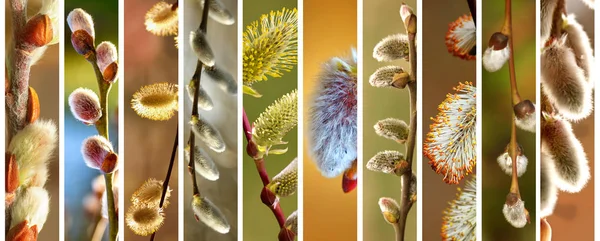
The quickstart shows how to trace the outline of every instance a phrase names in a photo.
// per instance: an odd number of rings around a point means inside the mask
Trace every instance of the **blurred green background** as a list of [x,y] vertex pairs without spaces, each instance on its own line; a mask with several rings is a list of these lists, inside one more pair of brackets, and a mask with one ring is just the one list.
[[[244,228],[243,239],[252,241],[265,240],[276,240],[278,234],[280,229],[275,218],[272,213],[260,200],[260,195],[263,185],[256,170],[253,159],[244,152],[243,164],[243,218]],[[253,88],[263,95],[260,99],[247,95],[243,95],[243,106],[248,118],[251,123],[272,103],[277,99],[293,90],[298,88],[297,69],[297,65],[291,72],[287,72],[280,78],[269,77],[268,81],[260,82],[252,85]],[[276,11],[280,10],[284,7],[290,9],[297,8],[297,1],[287,1],[261,0],[259,1],[245,2],[243,9],[243,27],[245,32],[245,27],[254,21],[259,19],[262,14],[267,14],[271,11]],[[298,154],[297,128],[293,128],[282,140],[288,141],[287,148],[289,148],[287,153],[283,155],[270,155],[265,158],[265,165],[268,173],[271,178],[285,168]],[[280,199],[280,205],[286,217],[297,209],[297,194],[288,197]],[[244,151],[247,144],[244,137],[243,147]]]
[[[79,87],[88,88],[98,93],[98,87],[92,66],[80,55],[76,53],[70,42],[71,32],[66,20],[66,16],[75,8],[82,8],[91,15],[94,20],[95,34],[95,40],[96,46],[103,41],[109,41],[117,46],[117,51],[121,50],[118,44],[118,1],[99,1],[69,0],[65,1],[65,20],[64,24],[65,52],[64,66],[65,70],[64,96],[65,120],[65,187],[65,235],[67,240],[90,240],[96,228],[100,229],[104,228],[102,222],[98,225],[100,210],[100,199],[92,195],[92,180],[100,174],[98,171],[87,167],[81,156],[80,147],[83,140],[87,137],[98,134],[94,126],[87,126],[74,119],[68,105],[68,98],[72,91]],[[115,150],[118,150],[117,119],[118,84],[113,84],[109,98],[109,126],[111,141]],[[118,79],[116,83],[123,80]]]
[[[482,69],[482,129],[483,155],[480,162],[482,166],[482,181],[483,199],[482,204],[483,226],[483,239],[492,241],[499,240],[534,240],[536,233],[536,174],[535,170],[536,162],[536,145],[535,134],[518,129],[517,134],[518,143],[522,145],[525,154],[529,162],[527,172],[519,178],[520,193],[531,218],[531,223],[522,228],[514,228],[505,220],[502,210],[510,187],[511,177],[503,172],[499,167],[496,160],[503,152],[510,139],[512,111],[508,65],[508,61],[500,71],[492,73]],[[536,78],[536,32],[535,25],[536,1],[532,0],[512,1],[513,41],[514,45],[516,79],[518,84],[518,89],[522,99],[529,99],[535,102]],[[487,47],[487,42],[492,34],[501,30],[504,20],[504,1],[486,1],[482,6],[483,35],[482,53]]]
[[[321,72],[324,64],[334,57],[347,58],[351,56],[351,48],[357,48],[357,1],[331,0],[333,1],[305,0],[303,4],[304,13],[304,32],[303,93],[303,123],[304,136],[307,137],[310,129],[310,110],[315,94],[315,90],[318,83],[317,77]],[[303,162],[304,166],[303,181],[303,208],[304,240],[342,240],[349,241],[357,239],[357,189],[345,194],[342,188],[342,175],[332,178],[324,178],[312,159],[310,138],[304,138]]]
[[[422,96],[422,118],[423,124],[422,135],[423,141],[430,130],[429,126],[434,122],[430,118],[436,117],[438,105],[446,98],[446,94],[455,92],[452,88],[465,81],[476,82],[476,60],[464,60],[453,56],[449,53],[445,44],[445,37],[451,23],[463,15],[469,15],[470,12],[466,1],[452,1],[439,0],[435,1],[423,1],[423,51]],[[437,174],[431,167],[428,157],[424,156],[422,160],[423,175],[423,188],[422,193],[423,209],[422,226],[432,228],[423,229],[423,240],[439,240],[442,224],[443,211],[449,207],[448,203],[456,198],[457,187],[464,187],[465,181],[471,178],[475,173],[471,174],[457,185],[451,185],[444,183],[442,174]]]
[[[407,89],[401,90],[390,88],[376,88],[371,86],[368,81],[371,74],[380,67],[388,65],[399,65],[407,71],[410,67],[407,61],[385,62],[377,62],[372,56],[374,46],[383,38],[389,35],[400,33],[405,33],[403,22],[399,15],[401,1],[387,0],[375,0],[363,5],[363,59],[364,63],[363,80],[363,154],[363,176],[364,180],[363,207],[363,237],[365,241],[384,240],[391,240],[394,236],[394,229],[383,218],[378,203],[379,197],[390,197],[400,202],[401,186],[401,181],[399,177],[369,170],[365,168],[366,164],[376,153],[386,150],[395,150],[405,153],[405,146],[379,136],[374,131],[373,127],[378,120],[393,117],[409,122],[409,94]],[[416,240],[416,213],[417,205],[413,205],[408,217],[405,235],[406,240]],[[404,1],[417,12],[416,0]],[[412,167],[416,174],[417,158],[414,158]],[[418,176],[418,181],[423,180]]]
[[[177,114],[167,121],[155,121],[143,118],[137,115],[131,107],[130,102],[134,93],[144,86],[156,83],[167,83],[178,84],[178,49],[174,46],[175,42],[172,36],[163,37],[154,35],[146,30],[144,22],[146,12],[159,1],[135,0],[126,0],[124,4],[124,45],[125,53],[124,74],[124,99],[123,108],[124,118],[125,152],[127,159],[123,163],[126,173],[123,177],[125,185],[123,189],[124,201],[124,215],[131,207],[131,195],[148,179],[153,178],[160,181],[164,181],[168,167],[175,135],[177,131],[178,116]],[[179,192],[178,177],[178,161],[173,168],[169,183],[171,190],[170,205],[164,209],[165,219],[164,223],[156,233],[156,240],[176,240],[178,236],[178,196]],[[149,240],[149,237],[136,235],[126,225],[122,232],[125,240]],[[172,3],[176,1],[171,0],[165,2]]]
[[[559,197],[553,214],[547,219],[552,228],[552,233],[553,240],[594,240],[594,178],[594,167],[595,163],[594,154],[594,112],[589,117],[572,125],[573,130],[575,135],[583,145],[588,161],[591,173],[591,177],[587,185],[581,192],[572,194],[563,192],[559,192]],[[591,41],[592,47],[594,47],[594,11],[592,10],[581,1],[567,1],[567,12],[571,14],[575,14],[577,20],[583,27]]]
[[[210,96],[214,104],[213,110],[207,111],[199,109],[199,115],[218,129],[226,145],[226,150],[219,154],[207,148],[205,144],[196,139],[196,143],[212,158],[219,170],[219,179],[215,181],[210,181],[198,175],[197,182],[201,194],[213,202],[222,212],[230,225],[230,231],[226,234],[222,234],[213,230],[203,223],[195,220],[191,204],[193,194],[191,177],[187,171],[182,172],[184,185],[183,215],[184,235],[185,240],[233,241],[238,240],[238,181],[237,177],[238,171],[238,131],[240,127],[237,109],[237,102],[238,96],[227,94],[223,91],[207,76],[203,74],[200,84]],[[238,4],[237,0],[223,0],[222,2],[235,19],[236,23],[229,25],[222,25],[208,17],[207,38],[215,56],[216,65],[228,72],[237,80],[238,54],[237,48],[238,40],[237,22]],[[202,8],[199,1],[185,1],[184,14],[184,26],[179,47],[183,48],[184,60],[182,64],[184,69],[183,78],[184,84],[188,84],[196,68],[197,57],[191,49],[189,42],[189,33],[197,29],[201,21],[202,13]],[[192,104],[184,85],[180,86],[184,101],[183,125],[184,131],[184,142],[188,141],[190,131],[188,123],[191,115]],[[188,163],[183,163],[185,169]]]
[[[60,136],[59,117],[59,105],[61,102],[59,95],[59,43],[48,47],[44,55],[31,69],[29,81],[29,85],[34,88],[38,95],[40,103],[40,115],[39,120],[51,120],[55,123],[57,130],[58,138],[64,138]],[[54,240],[58,240],[59,234],[59,206],[61,197],[59,191],[59,168],[60,164],[59,159],[59,153],[61,150],[57,141],[52,157],[48,163],[48,172],[49,176],[47,182],[44,187],[48,192],[50,197],[50,211],[43,228],[39,234],[38,241]],[[5,21],[5,49],[7,55],[10,50],[10,45],[12,41],[12,16],[9,5],[9,0],[5,1],[5,16],[3,17]],[[28,14],[30,17],[37,13],[41,6],[41,0],[32,0],[28,2]],[[5,135],[5,148],[9,145]],[[4,128],[7,128],[6,122]]]

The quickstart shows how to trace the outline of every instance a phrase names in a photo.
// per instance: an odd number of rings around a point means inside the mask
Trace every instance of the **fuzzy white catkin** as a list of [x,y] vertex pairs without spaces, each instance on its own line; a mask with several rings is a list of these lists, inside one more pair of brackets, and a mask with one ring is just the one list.
[[542,90],[548,98],[548,101],[553,104],[561,115],[570,120],[579,120],[588,116],[591,112],[592,107],[591,90],[586,82],[584,72],[577,64],[575,56],[573,52],[565,43],[566,39],[562,38],[555,41],[549,46],[543,50],[541,58],[541,74]]
[[199,139],[211,149],[216,152],[221,153],[225,151],[226,147],[221,135],[219,131],[213,126],[205,120],[200,117],[193,117],[190,122],[191,128],[195,135]]
[[194,212],[196,219],[201,221],[214,230],[220,233],[225,234],[229,232],[230,226],[223,214],[211,201],[203,197],[196,196],[193,197],[192,204],[192,208]]
[[67,17],[67,22],[70,28],[72,33],[78,30],[82,29],[88,33],[92,38],[95,38],[94,22],[90,14],[89,14],[82,9],[81,8],[77,8],[73,10],[72,10]]
[[490,72],[494,72],[497,71],[502,68],[510,56],[510,49],[508,45],[504,48],[499,50],[494,50],[493,47],[488,47],[483,54],[482,62],[485,69]]
[[36,225],[39,233],[41,231],[46,221],[49,211],[49,207],[50,199],[47,191],[41,187],[27,187],[29,188],[20,189],[11,208],[11,228],[27,219],[29,227]]
[[520,228],[524,227],[527,223],[528,222],[527,211],[525,210],[524,203],[523,201],[519,199],[516,203],[512,205],[504,204],[503,211],[503,213],[506,219],[513,227]]
[[[214,181],[219,179],[219,171],[216,166],[214,162],[207,153],[198,146],[194,147],[194,155],[195,171],[200,175],[209,180]],[[186,163],[189,163],[190,153],[190,148],[188,144],[184,150],[184,154]]]
[[407,60],[409,55],[408,36],[404,34],[393,34],[395,35],[390,35],[384,38],[374,47],[373,54],[373,58],[380,62],[387,62],[396,60],[403,59]]
[[517,127],[523,130],[534,133],[536,132],[536,117],[535,113],[527,115],[526,116],[520,119],[516,117],[515,118],[515,122]]
[[101,118],[102,114],[102,110],[99,98],[95,92],[89,89],[85,88],[78,88],[69,95],[68,103],[72,114],[77,120],[89,125],[93,124]]
[[353,50],[353,56],[347,59],[333,58],[323,66],[321,73],[317,79],[318,83],[310,110],[310,127],[309,131],[310,141],[310,148],[313,159],[317,165],[323,176],[331,178],[339,175],[352,166],[353,161],[357,158],[357,108],[356,104],[357,90],[356,61],[356,55]]
[[[236,22],[233,16],[227,9],[223,3],[219,0],[210,0],[209,5],[209,17],[210,17],[217,22],[218,22],[225,25],[231,25]],[[200,6],[204,6],[204,0],[200,0]]]
[[581,191],[590,178],[590,171],[585,152],[582,145],[573,133],[570,122],[559,119],[553,119],[546,122],[542,128],[542,153],[547,153],[545,159],[553,160],[557,176],[553,178],[554,182],[560,190],[572,193]]
[[234,77],[228,72],[215,65],[216,66],[205,68],[203,68],[202,72],[204,73],[214,81],[220,89],[230,94],[235,95],[237,94],[237,81],[235,81]]
[[98,45],[96,50],[97,54],[97,64],[99,68],[103,73],[107,67],[113,62],[117,62],[118,56],[117,50],[115,45],[112,43],[108,41],[104,41]]
[[543,47],[545,43],[549,37],[552,26],[553,21],[552,20],[555,8],[556,8],[557,0],[541,0],[540,17],[541,17],[540,26],[540,33],[541,31],[540,37],[541,41],[540,42]]
[[189,39],[190,45],[195,53],[198,59],[205,65],[211,67],[215,65],[214,55],[212,50],[209,44],[205,34],[201,30],[198,30],[190,32]]
[[558,190],[554,182],[555,176],[556,176],[554,164],[552,159],[546,154],[542,152],[541,155],[541,169],[540,192],[541,199],[540,202],[540,216],[543,218],[551,215],[552,214],[558,198]]
[[588,84],[593,88],[594,86],[594,75],[593,71],[594,61],[593,50],[590,43],[590,40],[587,34],[584,30],[581,24],[580,24],[575,20],[575,16],[572,14],[563,19],[568,24],[563,28],[566,34],[566,44],[571,47],[575,57],[577,65],[582,69],[586,78]]
[[[211,98],[200,84],[200,88],[198,91],[198,108],[208,111],[212,110],[214,106],[213,102]],[[195,88],[188,84],[187,86],[186,84],[186,89],[191,102],[193,102]]]
[[[497,159],[497,161],[501,169],[508,175],[512,175],[512,159],[507,151],[503,153]],[[528,161],[527,157],[524,155],[518,155],[517,158],[517,176],[520,177],[526,172]]]
[[36,175],[38,169],[49,161],[56,146],[57,138],[57,132],[56,125],[51,120],[40,120],[28,125],[16,134],[11,141],[7,150],[9,152],[15,155],[16,161],[19,168],[19,179],[21,185],[28,185],[34,175]]

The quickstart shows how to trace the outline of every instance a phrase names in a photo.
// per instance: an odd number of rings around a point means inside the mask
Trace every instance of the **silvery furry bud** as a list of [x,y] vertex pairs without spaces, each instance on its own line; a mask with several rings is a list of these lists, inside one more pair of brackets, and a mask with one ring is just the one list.
[[541,169],[540,192],[541,199],[540,204],[540,217],[547,217],[551,215],[557,202],[558,196],[558,189],[554,181],[556,175],[555,170],[554,163],[551,157],[541,151]]
[[566,44],[571,47],[576,60],[577,65],[582,69],[586,78],[588,83],[593,87],[594,86],[593,71],[594,59],[593,52],[588,35],[583,29],[582,25],[578,23],[575,19],[575,15],[571,14],[567,16],[563,16],[563,30],[566,34]]
[[92,17],[86,12],[82,9],[80,8],[76,8],[69,13],[67,17],[67,22],[70,28],[72,33],[73,33],[79,30],[83,30],[93,38],[94,40],[95,36],[94,23]]
[[90,89],[84,88],[78,88],[69,95],[69,104],[71,112],[76,119],[82,122],[87,125],[92,125],[100,119],[102,115],[102,110],[99,99],[96,93]]
[[503,213],[506,219],[513,227],[520,228],[524,227],[529,221],[529,213],[525,208],[524,203],[517,195],[513,193],[509,193],[507,197],[506,203],[504,205],[503,209]]
[[111,142],[104,137],[99,135],[95,135],[87,138],[83,141],[81,151],[84,160],[87,166],[91,168],[99,170],[105,173],[110,173],[116,170],[118,166],[118,159],[113,151],[113,147]]
[[42,230],[47,218],[49,211],[49,206],[50,202],[48,193],[43,187],[26,187],[28,188],[19,189],[16,196],[15,201],[11,207],[10,212],[10,218],[11,228],[23,221],[27,221],[30,227],[36,225],[38,231]]
[[535,133],[536,129],[536,116],[535,111],[536,107],[534,103],[529,100],[524,100],[513,106],[513,110],[515,114],[515,120],[516,124],[520,129]]
[[190,32],[189,39],[190,45],[195,53],[198,59],[205,65],[210,67],[215,65],[214,55],[206,37],[205,33],[199,29],[198,30]]
[[[232,25],[235,21],[234,17],[226,8],[223,3],[219,0],[210,0],[209,5],[209,17],[218,22],[225,25]],[[200,5],[204,7],[204,0],[200,0]]]
[[407,123],[402,120],[397,119],[393,118],[387,118],[377,122],[374,126],[375,131],[378,135],[397,142],[403,144],[408,137],[409,129]]
[[495,32],[490,38],[488,47],[483,54],[482,61],[484,67],[487,71],[492,72],[498,71],[501,67],[502,68],[510,56],[510,49],[508,46],[508,39],[509,37],[499,32]]
[[577,65],[576,58],[572,49],[565,45],[566,37],[555,40],[547,47],[542,51],[541,64],[542,91],[547,95],[548,101],[554,105],[561,115],[570,120],[578,120],[587,117],[591,112],[592,106],[591,91],[585,79],[584,71]]
[[26,126],[13,137],[7,149],[7,151],[14,155],[18,167],[20,184],[26,186],[30,185],[33,177],[37,174],[40,167],[45,166],[52,156],[53,150],[55,149],[57,140],[57,130],[54,122],[47,120],[39,120]]
[[402,89],[410,82],[409,74],[402,69],[404,68],[397,66],[385,66],[378,69],[371,75],[369,79],[369,83],[374,87],[392,87]]
[[231,74],[222,69],[217,66],[213,66],[211,67],[203,68],[202,72],[206,74],[224,91],[225,91],[230,94],[235,95],[237,94],[237,82]]
[[372,171],[376,171],[390,174],[394,174],[400,176],[406,172],[409,167],[409,163],[405,159],[404,155],[402,153],[395,151],[383,151],[378,153],[369,160],[366,167]]
[[393,34],[395,35],[390,35],[384,38],[374,47],[373,54],[373,58],[380,62],[386,61],[387,62],[396,60],[401,59],[408,61],[409,53],[408,36],[404,34]]
[[[219,179],[219,171],[214,162],[200,147],[196,145],[194,149],[194,155],[195,171],[200,175],[209,180],[214,181]],[[185,153],[184,154],[186,162],[189,163],[190,153],[190,146],[188,145],[184,148]]]
[[400,218],[400,207],[396,201],[392,198],[385,197],[381,197],[378,202],[380,208],[386,222],[390,223],[388,224],[393,224],[398,222]]
[[335,57],[325,64],[322,69],[320,74],[317,78],[317,85],[312,102],[310,105],[310,123],[309,136],[310,140],[309,145],[312,156],[323,176],[331,178],[339,175],[349,168],[357,157],[357,92],[356,53],[352,49],[352,55],[344,59]]
[[276,175],[266,187],[268,189],[274,194],[278,197],[286,197],[292,195],[297,192],[298,172],[298,167],[297,158],[295,158],[279,173]]
[[541,0],[540,15],[541,18],[540,23],[540,35],[541,43],[544,44],[550,36],[550,33],[552,28],[554,11],[555,11],[557,4],[557,0]]
[[193,115],[189,123],[193,132],[195,133],[196,137],[203,141],[209,148],[216,152],[220,153],[224,151],[226,147],[221,135],[220,132],[209,123],[205,120],[199,117]]
[[109,83],[113,83],[116,81],[118,69],[118,62],[117,64],[118,56],[116,46],[110,42],[104,41],[97,46],[96,50],[97,60],[97,64],[101,72],[102,70],[104,80]]
[[[200,88],[198,91],[198,108],[208,111],[212,110],[214,106],[213,102],[211,98],[200,84]],[[193,102],[194,96],[196,90],[195,88],[194,81],[190,81],[190,82],[186,87],[187,92],[191,102]]]
[[207,198],[194,195],[192,202],[192,207],[196,220],[201,221],[214,230],[220,233],[225,234],[229,232],[230,226],[222,212],[209,200]]
[[[497,162],[502,170],[508,175],[510,176],[512,175],[512,171],[513,165],[512,159],[508,151],[510,146],[510,143],[506,148],[503,154],[502,154],[497,158]],[[517,176],[520,177],[526,172],[528,161],[527,157],[524,154],[520,145],[517,145],[517,162],[516,160],[517,168]]]
[[570,122],[559,118],[550,117],[546,117],[546,121],[543,122],[542,129],[542,137],[541,144],[542,152],[546,154],[545,159],[554,163],[557,176],[553,179],[558,188],[564,191],[573,193],[578,192],[585,186],[590,177],[590,171],[584,149],[573,133]]

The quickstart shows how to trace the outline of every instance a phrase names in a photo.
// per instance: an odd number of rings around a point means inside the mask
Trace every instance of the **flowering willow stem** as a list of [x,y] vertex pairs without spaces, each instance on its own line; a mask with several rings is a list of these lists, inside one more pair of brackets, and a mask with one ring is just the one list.
[[398,222],[394,227],[396,232],[396,241],[403,241],[405,232],[407,216],[413,204],[410,198],[410,192],[412,172],[412,164],[416,142],[416,129],[417,113],[416,104],[417,98],[417,62],[416,39],[416,30],[413,32],[408,32],[409,48],[409,63],[411,68],[410,75],[411,82],[407,85],[410,97],[410,115],[409,132],[406,144],[406,159],[408,163],[408,167],[406,172],[401,177],[402,186],[401,187],[401,195],[400,218]]
[[[195,72],[192,79],[193,83],[195,87],[194,98],[192,108],[192,117],[198,117],[198,106],[199,92],[201,79],[201,75],[203,67],[203,63],[197,59],[197,64]],[[199,195],[199,190],[196,179],[194,159],[195,151],[189,151],[190,155],[188,166],[188,169],[191,176],[193,187],[193,195]],[[203,10],[202,21],[199,28],[206,34],[207,28],[209,1],[208,0],[204,2]],[[194,132],[190,129],[190,136],[188,142],[190,146],[191,150],[194,150],[195,146],[195,136]]]
[[[163,207],[166,196],[169,186],[169,182],[171,175],[174,163],[176,152],[177,154],[178,140],[178,124],[174,132],[176,133],[174,142],[168,168],[166,176],[164,182],[163,180],[161,199],[159,204],[159,208]],[[151,235],[151,236],[150,240],[153,241],[155,237],[156,231]]]
[[[258,172],[264,187],[268,185],[270,181],[268,174],[264,165],[264,158],[256,158],[249,154],[254,160],[257,171]],[[285,223],[285,217],[278,202],[274,205],[266,205],[273,213],[278,222],[280,228],[283,228]],[[243,112],[243,130],[247,141],[249,146],[253,145],[251,132],[252,132],[250,123],[244,109]]]
[[[514,59],[514,48],[512,30],[512,21],[511,4],[511,0],[505,0],[505,21],[503,29],[503,33],[509,37],[509,41],[508,46],[510,52],[509,57],[509,73],[510,77],[511,97],[512,106],[518,104],[521,100],[519,95],[518,90],[516,79]],[[517,139],[515,114],[512,110],[511,127],[511,133],[509,153],[511,157],[512,161],[512,178],[510,192],[516,194],[520,198],[519,186],[518,186],[517,163]]]
[[[112,83],[105,81],[101,71],[98,66],[97,61],[97,56],[95,50],[88,56],[86,56],[86,60],[91,64],[94,70],[99,88],[100,101],[100,105],[102,108],[102,115],[99,120],[95,124],[98,134],[110,141],[109,137],[108,112],[108,98],[112,85]],[[109,241],[116,241],[119,229],[118,220],[114,203],[113,184],[113,173],[108,173],[104,175],[106,186],[106,191],[109,222]]]

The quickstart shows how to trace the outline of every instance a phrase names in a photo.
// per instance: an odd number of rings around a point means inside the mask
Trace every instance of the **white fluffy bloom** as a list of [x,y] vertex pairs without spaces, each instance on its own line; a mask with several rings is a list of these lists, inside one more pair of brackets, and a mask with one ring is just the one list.
[[498,71],[498,70],[502,68],[510,56],[510,50],[508,44],[505,48],[498,50],[494,50],[492,46],[488,47],[484,52],[482,60],[483,66],[487,71],[492,72]]
[[451,205],[444,212],[441,236],[442,234],[442,240],[469,241],[476,241],[476,202],[477,204],[476,195],[476,176],[471,176],[473,177],[466,181],[464,189],[458,188],[457,198],[449,203]]

